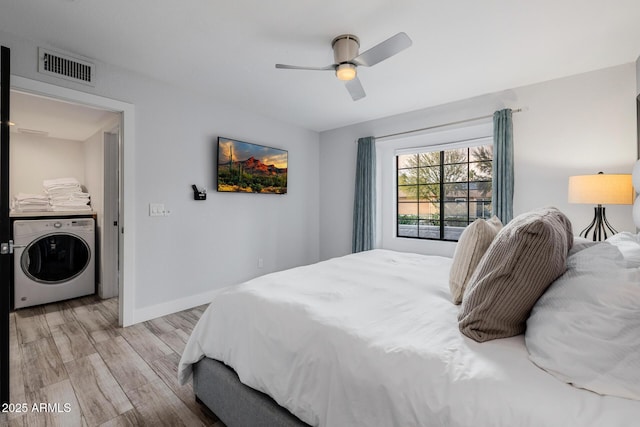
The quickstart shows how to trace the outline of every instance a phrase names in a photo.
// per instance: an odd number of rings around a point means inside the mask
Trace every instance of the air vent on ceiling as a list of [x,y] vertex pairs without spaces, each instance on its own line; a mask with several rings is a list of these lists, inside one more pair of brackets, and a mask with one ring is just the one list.
[[49,135],[49,132],[45,131],[31,129],[23,128],[18,128],[17,131],[19,133],[37,136],[41,136],[46,137]]
[[39,48],[39,66],[38,71],[41,73],[58,77],[71,81],[88,85],[95,86],[95,64],[72,56],[47,49]]

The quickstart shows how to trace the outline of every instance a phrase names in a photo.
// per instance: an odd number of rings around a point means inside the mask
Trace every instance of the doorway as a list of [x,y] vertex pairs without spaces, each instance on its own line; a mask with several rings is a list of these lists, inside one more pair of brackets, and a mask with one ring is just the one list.
[[[60,219],[81,215],[92,216],[95,222],[95,242],[89,255],[91,270],[95,270],[95,282],[98,296],[103,299],[118,296],[118,232],[117,228],[119,199],[118,182],[119,133],[121,118],[121,113],[12,90],[10,106],[12,118],[10,160],[10,188],[9,195],[13,200],[18,194],[20,198],[12,210],[12,220],[24,220],[25,215],[34,216],[31,210]],[[82,193],[59,189],[49,201],[55,205],[44,204],[43,183],[63,180],[74,180],[80,184]],[[28,302],[18,300],[17,285],[15,308],[34,305],[40,295],[31,295]],[[54,292],[48,300],[57,300]],[[48,290],[52,287],[43,287],[43,295]],[[87,293],[89,282],[82,293]],[[23,210],[21,200],[26,202]]]
[[11,87],[13,92],[39,99],[43,102],[61,102],[79,108],[112,115],[118,119],[111,123],[105,122],[99,132],[102,139],[101,148],[95,153],[87,155],[100,158],[102,175],[98,172],[96,181],[104,180],[99,188],[101,193],[103,230],[112,230],[112,234],[103,233],[104,243],[112,245],[104,248],[104,255],[108,255],[105,263],[111,263],[111,268],[105,265],[112,284],[117,283],[117,289],[106,290],[105,296],[118,294],[119,324],[124,327],[133,324],[132,289],[126,283],[131,283],[133,260],[125,258],[124,253],[133,254],[133,237],[124,234],[124,224],[134,224],[130,209],[125,209],[125,206],[133,207],[132,194],[133,177],[130,169],[124,169],[124,158],[133,159],[133,105],[102,97],[16,76],[11,76]]

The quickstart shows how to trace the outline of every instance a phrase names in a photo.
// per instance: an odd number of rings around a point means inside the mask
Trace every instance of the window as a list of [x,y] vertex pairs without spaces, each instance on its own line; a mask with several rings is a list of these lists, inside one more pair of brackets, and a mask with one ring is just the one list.
[[397,228],[396,237],[457,241],[465,227],[478,218],[490,218],[492,210],[492,168],[493,148],[492,143],[473,147],[457,148],[440,151],[425,151],[416,153],[396,155],[397,185]]

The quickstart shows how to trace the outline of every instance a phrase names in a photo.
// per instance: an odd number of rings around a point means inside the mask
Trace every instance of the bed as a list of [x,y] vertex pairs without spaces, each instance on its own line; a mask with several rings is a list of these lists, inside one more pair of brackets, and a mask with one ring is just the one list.
[[[640,404],[633,384],[626,398],[615,392],[598,394],[587,386],[578,387],[544,364],[545,354],[534,363],[527,344],[528,336],[523,334],[480,342],[460,332],[460,317],[465,308],[452,303],[449,279],[454,259],[377,249],[266,275],[226,289],[216,296],[195,327],[182,356],[178,373],[181,384],[193,377],[195,394],[228,426],[587,426],[627,426],[640,421]],[[640,288],[640,268],[622,264],[620,251],[612,245],[604,244],[584,246],[579,266],[591,265],[590,259],[602,259],[601,245],[613,247],[611,265],[624,273],[629,292],[635,292],[634,284]],[[544,310],[531,312],[533,319],[545,319],[554,317]],[[637,347],[637,329],[625,335]],[[636,355],[621,364],[634,366],[640,358]],[[538,341],[563,339],[551,336],[558,327]],[[640,299],[633,296],[624,301],[635,305]],[[545,330],[532,324],[531,331]],[[635,320],[640,308],[635,306]]]

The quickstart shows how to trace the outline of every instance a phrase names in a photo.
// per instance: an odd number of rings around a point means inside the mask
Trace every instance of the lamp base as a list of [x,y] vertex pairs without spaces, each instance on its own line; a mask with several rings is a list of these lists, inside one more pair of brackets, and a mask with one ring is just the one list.
[[608,229],[612,235],[618,233],[610,224],[606,218],[605,212],[605,208],[601,205],[597,205],[594,209],[595,213],[594,218],[590,224],[586,228],[580,232],[579,236],[583,237],[588,238],[588,234],[593,230],[593,241],[601,241],[603,236],[605,240],[608,238],[607,231]]

